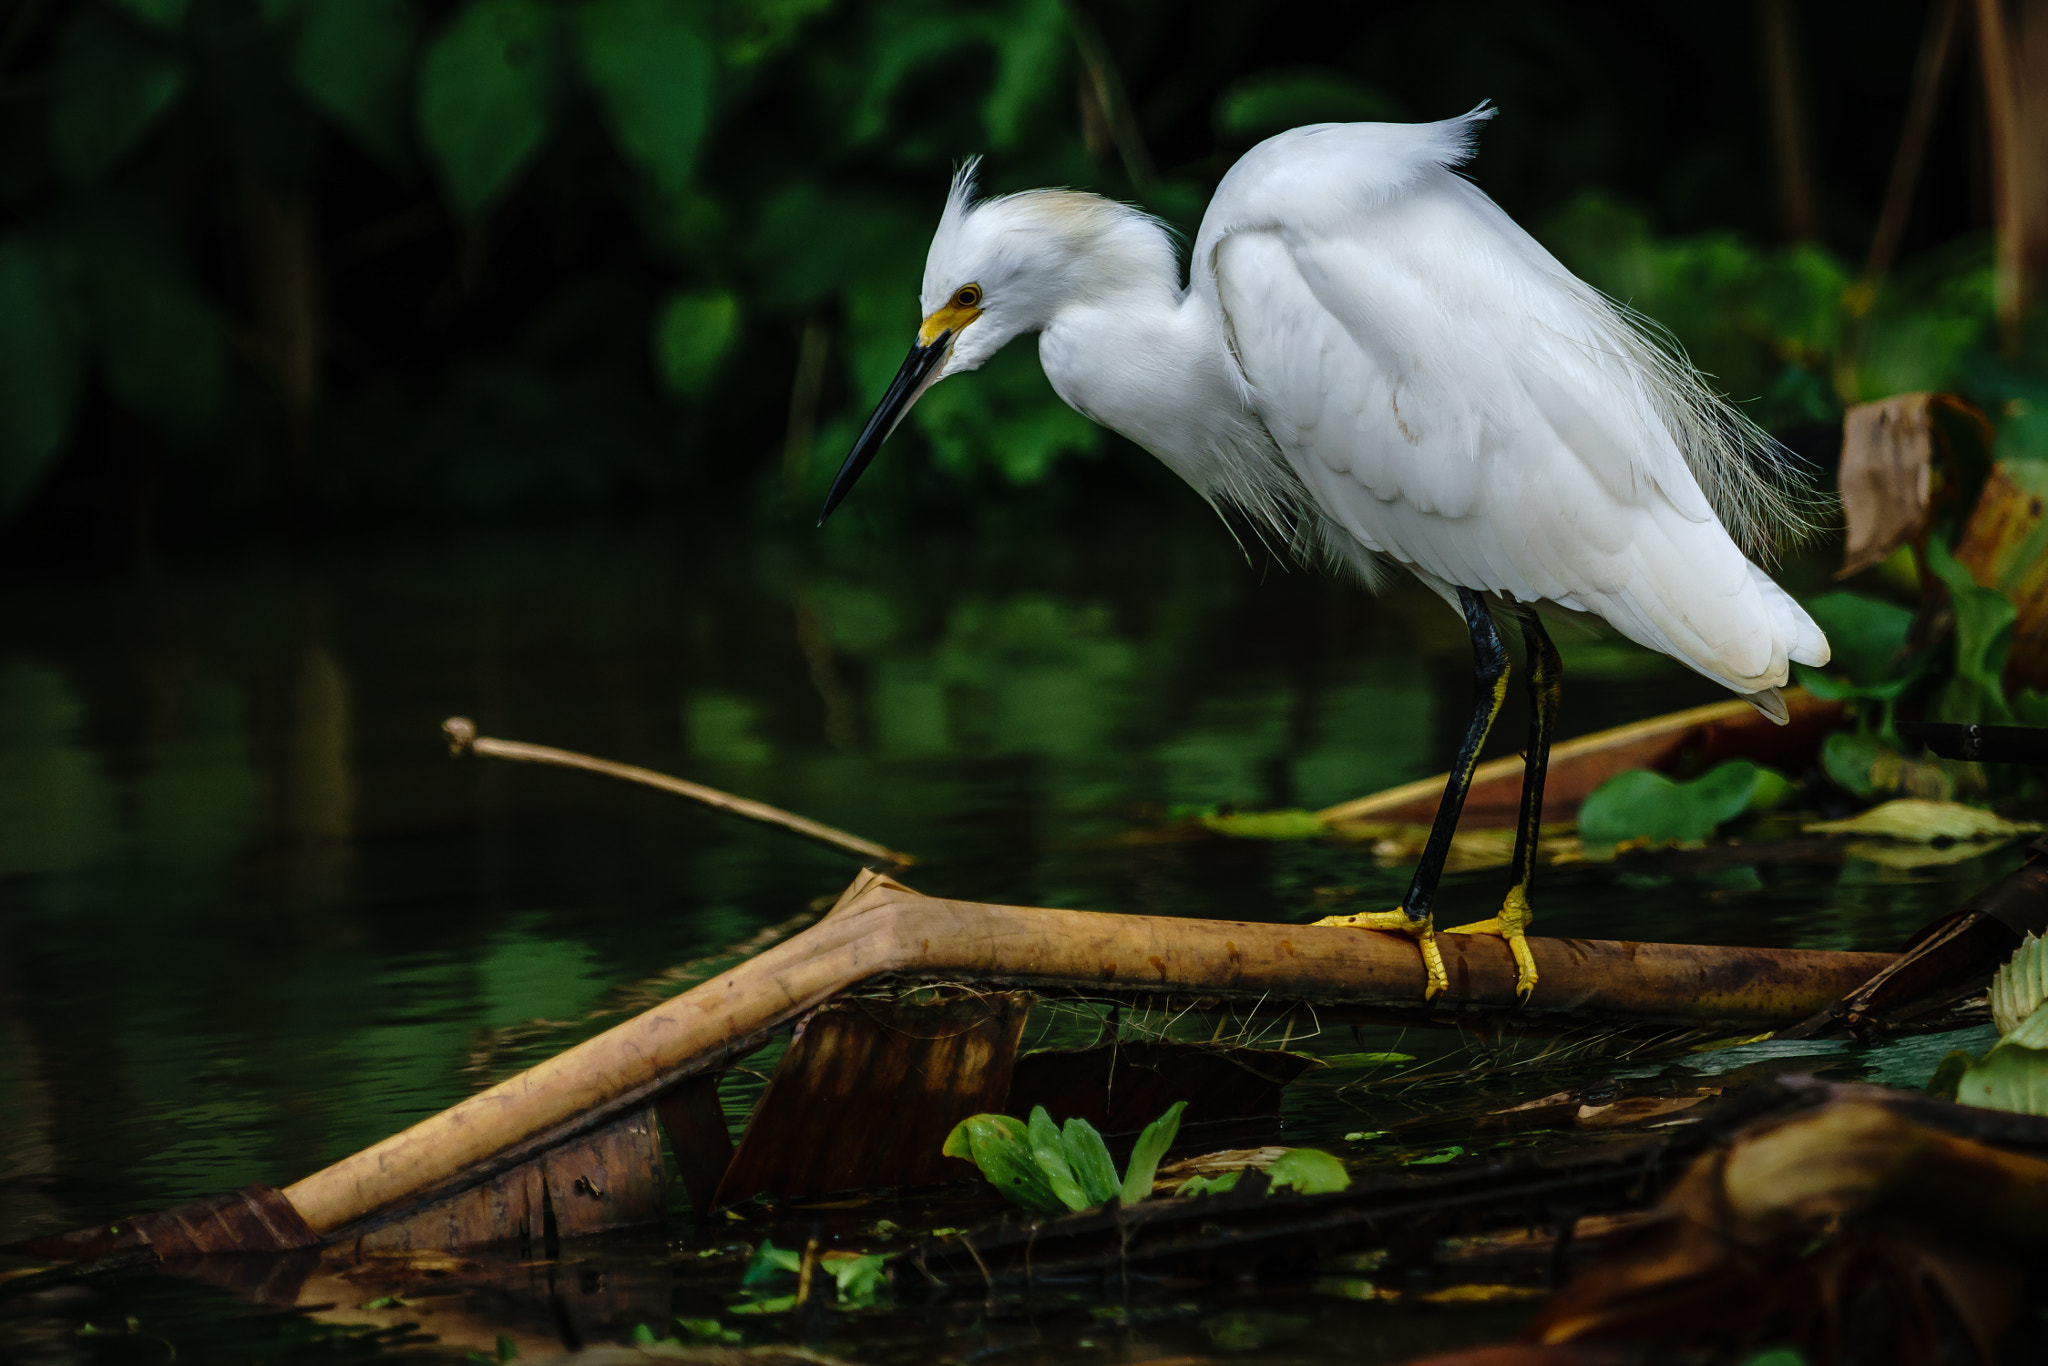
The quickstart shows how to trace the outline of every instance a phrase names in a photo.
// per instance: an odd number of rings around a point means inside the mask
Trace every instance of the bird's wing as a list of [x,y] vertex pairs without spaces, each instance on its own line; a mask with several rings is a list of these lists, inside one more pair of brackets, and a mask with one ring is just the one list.
[[1438,581],[1594,611],[1626,634],[1746,693],[1785,682],[1788,657],[1825,657],[1826,644],[1808,617],[1735,547],[1694,475],[1667,418],[1673,398],[1641,361],[1641,339],[1614,308],[1571,276],[1475,188],[1449,171],[1471,118],[1412,131],[1407,161],[1367,138],[1379,162],[1361,191],[1342,136],[1369,124],[1300,131],[1254,150],[1251,176],[1228,176],[1197,240],[1193,288],[1213,301],[1256,408],[1325,517],[1353,539]]

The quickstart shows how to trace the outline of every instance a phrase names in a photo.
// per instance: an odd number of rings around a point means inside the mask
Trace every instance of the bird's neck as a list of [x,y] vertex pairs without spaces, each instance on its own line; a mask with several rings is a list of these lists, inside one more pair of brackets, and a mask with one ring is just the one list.
[[1230,471],[1244,466],[1232,457],[1242,448],[1269,445],[1262,426],[1247,406],[1216,317],[1205,299],[1181,289],[1171,273],[1151,278],[1124,277],[1115,288],[1089,288],[1053,310],[1039,337],[1041,365],[1058,395],[1079,412],[1146,448],[1207,497],[1229,496]]

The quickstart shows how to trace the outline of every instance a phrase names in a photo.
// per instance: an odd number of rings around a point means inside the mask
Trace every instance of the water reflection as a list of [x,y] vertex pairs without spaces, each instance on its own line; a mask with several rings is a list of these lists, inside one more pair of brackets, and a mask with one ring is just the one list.
[[[738,942],[843,886],[853,869],[833,853],[578,775],[448,758],[437,728],[447,714],[474,715],[486,732],[584,749],[735,789],[920,854],[919,888],[978,899],[1182,914],[1307,919],[1318,888],[1341,884],[1393,898],[1403,877],[1342,846],[1120,842],[1117,837],[1180,806],[1314,807],[1440,769],[1470,685],[1462,629],[1439,602],[1414,589],[1377,601],[1313,577],[1252,573],[1202,510],[1048,542],[964,534],[909,546],[746,540],[655,524],[328,550],[297,564],[255,559],[183,570],[154,583],[0,588],[8,632],[0,651],[0,1241],[308,1172],[466,1094],[479,1034],[532,1020],[579,1021],[614,988]],[[1710,878],[1631,880],[1601,869],[1558,870],[1541,902],[1551,932],[1883,948],[1999,869],[1982,862],[1910,875],[1867,867],[1735,869]],[[1567,734],[1713,698],[1712,685],[1606,639],[1560,633],[1571,669]],[[1445,902],[1483,915],[1498,874],[1450,878]],[[1493,751],[1512,752],[1520,719],[1511,711]]]

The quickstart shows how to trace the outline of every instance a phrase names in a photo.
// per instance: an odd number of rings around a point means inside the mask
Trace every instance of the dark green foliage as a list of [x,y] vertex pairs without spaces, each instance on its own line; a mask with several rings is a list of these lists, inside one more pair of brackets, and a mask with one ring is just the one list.
[[[1779,429],[1834,422],[1843,403],[1909,388],[1963,386],[2005,407],[1999,454],[2048,453],[2048,393],[2033,363],[1982,361],[1991,309],[1989,247],[1972,237],[1909,259],[1874,291],[1855,282],[1864,229],[1848,211],[1825,245],[1759,246],[1771,210],[1750,117],[1748,30],[1663,14],[1624,34],[1544,5],[1331,13],[1309,24],[1239,6],[1086,0],[407,0],[50,0],[19,28],[0,125],[0,193],[12,227],[82,268],[0,336],[0,391],[37,395],[7,420],[0,488],[28,494],[80,432],[79,395],[110,400],[191,451],[243,431],[282,446],[276,387],[291,347],[310,348],[319,378],[310,475],[325,497],[374,505],[554,506],[682,489],[698,478],[821,486],[910,341],[924,249],[951,169],[979,152],[991,190],[1066,183],[1136,202],[1190,233],[1217,177],[1250,142],[1304,122],[1448,117],[1491,95],[1502,105],[1472,172],[1572,267],[1658,321],[1756,417]],[[881,515],[903,492],[1047,484],[1112,442],[1049,392],[1027,343],[920,403],[851,516]],[[1861,26],[1857,63],[1812,60],[1816,108],[1856,108],[1854,132],[1822,127],[1838,144],[1875,148],[1890,114],[1835,98],[1843,81],[1901,100],[1918,20]],[[305,243],[268,243],[250,208],[252,183],[311,227]],[[98,204],[110,192],[137,221],[106,281]],[[791,410],[795,337],[825,337],[826,371]],[[1937,155],[1917,222],[1962,223]],[[582,308],[579,341],[536,358],[531,338]],[[1874,203],[1882,167],[1869,187],[1829,187],[1834,201]],[[495,384],[542,421],[477,397]],[[394,423],[408,436],[406,455],[370,435]],[[9,290],[48,273],[12,262]],[[68,340],[36,346],[60,315]],[[1114,113],[1139,153],[1106,131]],[[1128,110],[1096,107],[1120,88]]]
[[100,179],[131,151],[180,96],[187,76],[176,54],[97,9],[82,9],[65,32],[53,76],[54,94],[48,113],[51,157],[62,176],[82,184]]
[[418,42],[416,12],[405,0],[308,0],[292,59],[292,75],[308,102],[342,132],[391,171],[403,173],[412,163],[410,120],[411,77]]
[[454,209],[465,218],[476,221],[497,204],[542,145],[551,128],[558,91],[556,40],[559,14],[540,0],[473,0],[429,45],[422,62],[418,111],[421,139]]
[[81,379],[82,325],[67,254],[36,238],[17,234],[0,238],[0,514],[12,509],[57,454],[70,428]]

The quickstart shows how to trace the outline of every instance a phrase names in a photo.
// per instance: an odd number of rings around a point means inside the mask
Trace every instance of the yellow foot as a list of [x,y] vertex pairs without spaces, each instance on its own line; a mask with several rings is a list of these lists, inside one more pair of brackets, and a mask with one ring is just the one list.
[[1538,980],[1538,972],[1526,938],[1526,929],[1534,918],[1522,888],[1516,887],[1511,889],[1498,915],[1491,919],[1450,929],[1445,933],[1497,935],[1506,941],[1518,969],[1517,994],[1524,1002],[1529,998]]
[[1326,917],[1312,923],[1318,926],[1376,929],[1409,935],[1417,940],[1425,973],[1425,1001],[1432,1000],[1447,988],[1448,979],[1431,920],[1427,917],[1412,919],[1403,908],[1390,911]]

